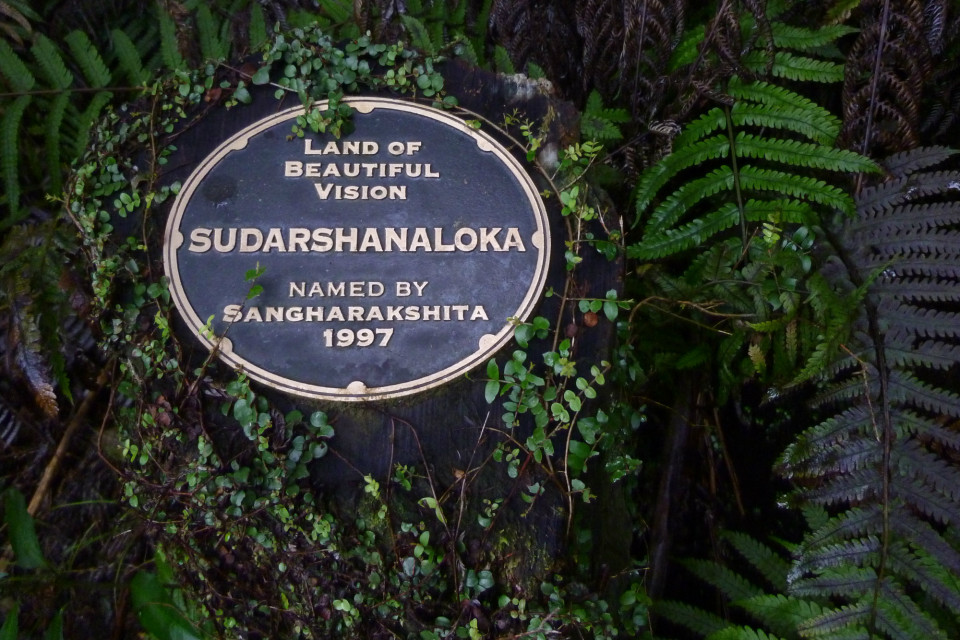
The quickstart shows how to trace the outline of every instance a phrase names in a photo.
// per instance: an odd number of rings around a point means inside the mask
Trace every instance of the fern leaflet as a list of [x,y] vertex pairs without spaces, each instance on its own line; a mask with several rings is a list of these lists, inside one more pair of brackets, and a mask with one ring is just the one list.
[[55,193],[60,193],[62,186],[61,155],[61,149],[63,145],[61,134],[65,116],[71,97],[70,93],[65,92],[55,97],[46,116],[45,130],[44,134],[47,166],[52,169],[49,173],[51,181],[50,190]]
[[[857,201],[857,219],[841,222],[838,251],[845,256],[849,281],[867,280],[865,301],[854,324],[864,328],[847,341],[848,352],[856,354],[856,364],[833,367],[821,408],[835,412],[805,432],[783,455],[783,469],[789,477],[804,477],[805,488],[797,491],[799,499],[833,506],[836,515],[807,537],[799,549],[791,593],[836,599],[841,605],[808,623],[802,630],[812,637],[865,633],[887,638],[956,637],[960,590],[955,576],[960,560],[955,538],[944,537],[939,531],[960,521],[960,476],[955,457],[943,455],[960,447],[960,436],[938,423],[960,417],[960,396],[943,373],[960,367],[960,347],[954,312],[936,305],[937,300],[957,300],[960,272],[950,267],[960,240],[951,230],[956,220],[953,172],[924,171],[952,155],[949,150],[938,148],[893,156],[885,164],[895,176],[887,182],[863,190]],[[946,264],[939,268],[931,265],[942,257]],[[881,278],[868,279],[880,267]]]
[[226,59],[230,52],[230,44],[227,35],[221,32],[222,28],[229,24],[220,25],[215,20],[209,6],[201,4],[196,13],[196,23],[202,58],[208,61]]
[[855,28],[842,24],[822,26],[815,29],[810,29],[774,22],[771,27],[774,45],[781,48],[792,49],[798,51],[807,51],[821,48],[844,36],[858,32]]
[[89,86],[95,88],[101,88],[108,87],[111,83],[111,74],[99,53],[85,33],[78,30],[69,33],[64,39],[71,51],[73,58],[81,69]]
[[164,65],[171,70],[181,69],[185,66],[185,62],[180,52],[175,23],[169,15],[165,11],[158,9],[158,17],[160,32],[160,41],[161,53]]
[[22,59],[18,56],[4,39],[0,39],[0,73],[7,81],[14,92],[21,93],[27,92],[33,89],[36,83],[36,79]]
[[31,52],[38,63],[42,71],[49,82],[49,87],[62,90],[70,87],[74,80],[73,75],[68,70],[56,46],[45,35],[37,34],[35,43],[31,48]]
[[[777,51],[774,55],[770,73],[775,77],[795,81],[819,82],[824,83],[841,82],[844,77],[843,64],[793,54],[786,51]],[[766,72],[768,61],[765,52],[751,52],[744,56],[740,61],[746,68],[755,73],[762,74]]]
[[140,54],[132,40],[123,30],[115,29],[111,31],[113,47],[118,64],[132,86],[141,86],[147,81],[149,74],[144,68]]
[[24,214],[19,211],[20,193],[20,184],[18,172],[19,147],[18,140],[18,133],[24,113],[31,102],[31,95],[17,97],[5,110],[0,121],[0,172],[2,172],[6,201],[11,213],[4,226],[8,225],[22,218]]

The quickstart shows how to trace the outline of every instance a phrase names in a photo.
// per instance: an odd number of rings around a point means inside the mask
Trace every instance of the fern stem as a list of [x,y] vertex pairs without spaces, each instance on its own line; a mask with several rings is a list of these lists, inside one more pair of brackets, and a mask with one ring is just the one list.
[[730,157],[732,165],[734,188],[739,215],[743,250],[745,253],[747,249],[747,234],[745,212],[741,187],[739,170],[737,160],[737,154],[736,145],[731,116],[730,107],[726,105],[723,106],[727,127],[727,132],[730,148]]
[[[882,407],[880,439],[882,447],[882,459],[879,471],[881,479],[881,512],[882,516],[881,544],[867,628],[875,633],[883,582],[886,575],[886,568],[890,547],[891,532],[890,511],[891,458],[893,433],[892,418],[890,414],[889,376],[886,361],[885,341],[878,322],[878,311],[875,304],[868,300],[864,304],[870,337],[876,357],[876,364],[879,386],[878,406]],[[853,284],[858,287],[864,284],[863,279],[858,274],[859,270],[850,255],[843,249],[844,245],[832,230],[826,229],[827,238],[846,267]],[[868,406],[875,429],[877,422],[868,387],[866,394]]]
[[[869,106],[867,110],[863,141],[861,145],[861,153],[867,157],[874,116],[876,112],[882,63],[884,57],[883,55],[886,45],[890,15],[890,0],[885,0],[882,13],[879,41],[877,46],[873,72],[871,80]],[[863,173],[857,175],[855,193],[859,194],[863,185]]]
[[74,93],[89,93],[110,92],[115,93],[144,90],[145,86],[139,86],[106,87],[102,88],[85,87],[61,89],[47,89],[0,93],[0,99],[23,96],[46,95],[56,95]]
[[890,510],[891,457],[893,432],[888,385],[888,372],[884,339],[877,320],[877,311],[875,305],[868,301],[866,306],[870,330],[877,358],[877,368],[879,380],[880,405],[883,412],[881,417],[882,455],[881,472],[882,490],[881,498],[882,518],[881,547],[868,629],[875,631],[881,593],[886,573],[886,568],[890,545],[891,528],[890,521]]

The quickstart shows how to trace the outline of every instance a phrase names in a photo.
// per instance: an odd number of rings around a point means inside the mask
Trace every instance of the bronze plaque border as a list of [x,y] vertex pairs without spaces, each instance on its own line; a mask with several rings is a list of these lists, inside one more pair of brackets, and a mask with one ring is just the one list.
[[[205,322],[201,320],[183,291],[177,259],[177,250],[185,240],[179,229],[187,204],[204,177],[229,153],[245,148],[250,138],[278,124],[304,114],[304,108],[300,106],[285,110],[251,124],[222,143],[198,165],[183,184],[169,214],[164,235],[163,263],[173,301],[193,334],[208,348],[233,367],[244,372],[251,378],[278,390],[307,398],[352,402],[391,399],[410,395],[440,386],[471,370],[487,360],[508,343],[513,336],[513,325],[508,322],[495,334],[485,334],[480,340],[476,351],[452,365],[426,376],[398,384],[369,388],[357,381],[344,388],[327,387],[299,382],[252,364],[235,352],[228,337],[217,338],[204,331]],[[523,322],[529,318],[539,301],[545,286],[551,251],[550,229],[546,209],[533,181],[514,156],[486,132],[474,129],[452,114],[418,104],[389,98],[367,97],[355,97],[343,99],[356,111],[367,115],[378,108],[420,114],[471,136],[481,151],[493,153],[515,177],[525,193],[537,227],[533,243],[539,252],[539,260],[526,293],[514,317]],[[320,109],[326,109],[326,100],[317,104]]]

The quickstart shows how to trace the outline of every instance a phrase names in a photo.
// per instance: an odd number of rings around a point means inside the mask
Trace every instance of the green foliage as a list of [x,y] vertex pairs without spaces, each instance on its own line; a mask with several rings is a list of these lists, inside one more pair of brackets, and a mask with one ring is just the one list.
[[[130,97],[131,92],[142,91],[154,76],[153,59],[145,59],[159,49],[163,65],[169,70],[184,69],[188,61],[182,53],[176,23],[161,5],[157,5],[154,13],[159,29],[125,28],[115,27],[101,34],[91,34],[79,29],[72,30],[56,41],[37,30],[21,43],[0,38],[0,93],[6,94],[0,100],[0,170],[6,214],[0,221],[0,230],[21,220],[27,215],[22,203],[41,203],[45,192],[59,197],[66,169],[71,161],[84,153],[88,145],[90,131],[108,104],[117,97]],[[213,12],[207,4],[198,3],[193,13],[202,56],[214,60],[226,59],[232,51],[232,21],[229,15]],[[249,7],[251,38],[262,42],[267,36],[261,7],[256,3],[239,2],[238,7]],[[25,13],[21,17],[27,25],[40,17]],[[42,148],[45,152],[34,157],[26,150]]]
[[[557,38],[557,19],[534,26],[578,59],[586,46],[607,47],[606,57],[676,101],[665,113],[679,121],[679,136],[651,101],[649,132],[637,133],[622,110],[605,107],[592,79],[570,69],[565,91],[585,99],[580,142],[560,151],[560,169],[547,177],[567,232],[561,253],[571,276],[597,252],[617,258],[623,241],[616,184],[605,193],[592,181],[608,163],[620,163],[633,189],[635,218],[627,221],[627,291],[586,296],[573,276],[556,318],[535,318],[515,326],[516,350],[486,364],[485,400],[501,405],[503,445],[492,456],[528,504],[555,490],[569,502],[604,500],[593,480],[602,469],[611,479],[636,482],[646,407],[674,403],[672,383],[695,381],[698,410],[723,405],[749,378],[772,398],[802,382],[818,384],[814,422],[787,449],[778,467],[798,488],[792,502],[817,517],[791,558],[741,533],[721,536],[728,562],[688,561],[683,566],[715,589],[724,605],[711,612],[683,602],[657,603],[658,615],[709,638],[956,637],[960,613],[957,452],[957,287],[955,172],[932,170],[952,152],[932,147],[886,160],[883,181],[852,196],[848,173],[866,181],[877,166],[836,144],[842,121],[803,93],[822,98],[843,75],[843,53],[835,43],[856,30],[841,23],[855,2],[836,2],[824,25],[799,27],[772,20],[784,3],[716,3],[690,11],[676,3],[643,3],[643,17],[604,23],[610,38],[592,39],[586,16],[602,16],[599,2],[583,1],[574,17],[577,37]],[[65,196],[65,209],[80,230],[107,349],[121,373],[116,407],[126,500],[170,558],[135,576],[130,592],[146,630],[159,638],[284,632],[284,637],[476,637],[509,633],[534,637],[641,635],[648,626],[640,569],[613,576],[628,585],[609,601],[566,579],[546,580],[538,594],[518,593],[496,563],[471,559],[459,521],[466,504],[434,488],[429,466],[396,465],[392,479],[365,476],[360,506],[346,515],[329,510],[309,482],[309,472],[334,446],[333,422],[323,413],[278,412],[242,378],[219,384],[209,362],[189,372],[171,334],[169,292],[153,277],[143,240],[113,233],[134,211],[147,219],[179,187],[157,185],[132,145],[160,167],[174,150],[163,138],[202,100],[223,91],[230,104],[250,99],[247,89],[212,66],[194,73],[193,48],[210,61],[244,53],[232,33],[241,25],[252,47],[266,45],[266,60],[253,79],[328,105],[305,115],[295,131],[348,132],[347,93],[388,88],[449,105],[435,62],[449,52],[512,74],[518,39],[508,48],[486,40],[494,3],[319,1],[315,14],[292,8],[284,18],[301,30],[269,37],[275,4],[237,1],[229,9],[188,1],[176,19],[159,3],[146,20],[103,30],[110,40],[68,29],[59,41],[43,34],[43,18],[19,2],[0,2],[0,112],[0,160],[4,205],[0,306],[18,333],[9,352],[26,387],[53,418],[59,409],[54,387],[68,394],[56,316],[65,314],[67,293],[56,288],[64,262],[75,260],[71,241],[41,225],[35,234],[20,225],[45,193],[60,194],[65,165],[83,155]],[[575,329],[595,320],[618,323],[623,339],[610,362],[588,363],[565,332],[569,315]],[[691,24],[665,68],[623,55],[629,35],[656,27],[669,44],[683,22]],[[16,557],[40,558],[28,578],[51,570],[30,546],[22,498],[5,514]],[[277,580],[221,595],[208,586],[219,578],[241,582],[246,568],[271,565]],[[486,533],[496,530],[505,496],[489,496],[471,521]],[[108,102],[134,88],[158,109],[108,111]],[[622,517],[640,542],[650,507],[635,500]],[[543,152],[541,134],[516,121],[529,160]],[[516,1],[497,3],[496,11],[530,20],[537,5]],[[556,74],[555,53],[537,50],[544,68],[525,60],[530,76]],[[228,438],[197,405],[204,404],[244,437]],[[925,37],[934,48],[943,16],[925,17]],[[16,606],[0,629],[0,639],[19,635]],[[377,32],[404,33],[414,49],[378,40]],[[634,104],[625,80],[602,95]],[[951,102],[949,76],[926,72]],[[751,423],[751,437],[781,435]],[[56,617],[46,636],[62,635],[62,617]],[[153,68],[161,64],[175,73],[156,81]],[[571,522],[572,548],[584,532]],[[355,10],[375,34],[362,34]],[[902,37],[888,51],[907,51]]]
[[143,86],[148,80],[151,74],[144,68],[142,58],[138,49],[128,34],[120,29],[112,29],[111,35],[117,63],[130,86]]
[[[301,138],[307,129],[317,132],[329,132],[338,137],[342,134],[351,110],[341,101],[345,93],[357,92],[361,87],[371,89],[386,87],[399,91],[434,98],[436,106],[453,104],[455,100],[442,96],[443,78],[435,68],[433,58],[423,58],[400,44],[388,45],[375,43],[369,35],[362,36],[346,44],[343,49],[334,46],[330,35],[316,27],[294,30],[287,36],[279,35],[264,56],[264,64],[251,79],[254,85],[268,84],[275,75],[280,75],[274,82],[279,87],[275,93],[277,99],[287,92],[296,93],[308,112],[297,119],[293,132]],[[326,101],[325,110],[313,105],[316,101]]]
[[[746,376],[785,385],[795,379],[797,364],[806,360],[804,378],[826,365],[830,348],[841,340],[858,298],[837,295],[813,269],[812,250],[820,220],[853,213],[855,203],[846,190],[823,179],[832,174],[879,171],[871,160],[832,145],[839,130],[839,120],[825,109],[786,87],[731,77],[725,87],[732,104],[710,108],[680,131],[674,140],[672,152],[640,174],[635,190],[637,217],[634,224],[642,228],[640,239],[627,247],[627,256],[638,261],[667,261],[665,269],[656,267],[649,281],[657,285],[635,296],[657,295],[695,303],[696,321],[710,325],[735,316],[746,321],[726,325],[727,336],[719,339],[713,356],[701,341],[693,350],[672,354],[673,367],[682,369],[712,356],[719,366],[720,398],[735,390]],[[669,263],[687,261],[680,275],[672,274]]]
[[67,339],[63,330],[64,319],[70,315],[69,290],[62,285],[64,257],[75,249],[74,237],[61,225],[51,221],[43,224],[16,226],[7,231],[0,246],[0,309],[7,321],[6,347],[13,366],[8,369],[12,377],[19,378],[30,391],[36,408],[47,418],[57,418],[59,411],[57,388],[69,400],[71,396],[65,368],[64,350]]
[[0,640],[18,640],[18,620],[19,608],[16,604],[5,618],[4,623],[0,629]]
[[609,142],[620,140],[623,135],[618,125],[632,121],[626,109],[610,108],[603,108],[601,95],[596,91],[592,91],[588,98],[580,124],[582,136],[587,139],[603,142]]
[[[21,633],[19,612],[24,603],[31,604],[25,597],[27,590],[23,588],[24,583],[32,579],[45,580],[51,567],[42,552],[33,517],[27,509],[23,495],[14,487],[5,490],[0,496],[4,510],[3,522],[6,529],[5,547],[12,549],[15,562],[18,569],[9,574],[5,570],[0,570],[0,593],[7,596],[4,603],[5,613],[4,621],[0,629],[0,640],[17,640],[24,637]],[[43,635],[44,640],[63,640],[63,611],[56,612],[46,626],[46,630]]]
[[866,281],[868,290],[843,351],[834,355],[834,364],[822,374],[823,388],[814,401],[826,417],[802,433],[784,454],[781,463],[784,474],[802,485],[794,499],[823,506],[833,515],[810,533],[798,550],[790,590],[832,600],[835,604],[803,625],[804,633],[815,636],[865,631],[879,637],[954,637],[958,631],[955,622],[960,614],[960,586],[954,577],[960,566],[960,554],[954,537],[941,533],[960,517],[956,486],[960,479],[953,456],[957,444],[955,435],[940,425],[960,415],[957,393],[935,372],[948,370],[958,364],[954,313],[940,310],[939,301],[957,298],[958,271],[954,249],[938,244],[960,211],[951,190],[959,174],[924,170],[951,156],[952,151],[937,148],[899,154],[884,163],[889,180],[866,189],[857,197],[857,218],[837,221],[838,252],[845,257],[844,266],[830,275],[840,288],[850,289]]
[[205,4],[201,4],[196,13],[196,19],[198,38],[201,50],[201,54],[206,61],[217,61],[227,59],[230,55],[229,23],[225,22],[219,23],[214,18],[209,6]]
[[8,541],[12,548],[18,566],[24,569],[36,569],[42,567],[46,564],[35,529],[33,519],[27,511],[24,496],[17,490],[12,488],[6,490],[2,495],[4,507],[4,522],[8,530]]
[[[660,259],[703,244],[713,236],[739,224],[745,232],[748,223],[813,223],[818,219],[817,210],[852,213],[853,201],[843,190],[803,173],[807,168],[837,172],[878,171],[874,163],[852,152],[827,146],[820,141],[832,132],[826,128],[831,119],[824,110],[783,88],[774,88],[764,83],[742,83],[734,77],[730,83],[735,98],[732,107],[716,107],[693,122],[675,139],[673,153],[640,175],[636,193],[638,221],[646,222],[642,241],[629,248],[628,256],[643,260]],[[701,177],[688,180],[651,210],[651,205],[660,190],[684,170],[694,168],[702,172],[709,161],[723,158],[731,160]],[[813,142],[770,137],[779,126],[792,132],[807,135]],[[683,222],[687,214],[707,210],[705,215]],[[770,104],[775,99],[790,106],[786,112]],[[750,133],[747,127],[762,127],[763,133]],[[822,123],[819,130],[811,130],[812,123]],[[757,160],[761,165],[741,161]]]
[[412,0],[406,3],[406,11],[401,13],[399,17],[412,47],[432,56],[451,52],[473,64],[483,65],[486,48],[485,44],[486,30],[492,0],[484,0],[476,10],[477,14],[473,20],[469,20],[467,15],[470,3],[464,2],[449,3],[438,0]]
[[494,49],[493,65],[495,70],[501,73],[508,74],[514,74],[516,71],[507,51],[502,45],[496,45]]
[[[768,639],[772,638],[793,639],[803,637],[799,630],[809,621],[821,616],[823,611],[822,603],[816,600],[787,595],[785,591],[791,571],[790,560],[768,546],[743,533],[722,532],[723,538],[744,562],[743,567],[764,579],[765,584],[759,585],[750,577],[716,561],[688,560],[682,565],[698,579],[712,586],[723,600],[728,614],[720,615],[682,602],[666,601],[655,603],[654,610],[658,615],[709,640],[724,639]],[[742,625],[737,622],[735,613],[741,616],[745,614],[759,627]]]
[[[386,626],[410,637],[482,637],[476,616],[459,618],[462,602],[479,601],[511,631],[552,634],[562,629],[580,628],[599,638],[612,638],[619,628],[641,630],[646,626],[646,601],[638,578],[617,606],[559,578],[547,581],[539,594],[506,589],[507,570],[499,566],[468,557],[465,548],[446,541],[498,535],[497,514],[506,496],[489,497],[478,514],[454,492],[440,491],[429,467],[397,466],[393,480],[364,476],[358,508],[345,515],[330,508],[311,480],[311,471],[334,447],[336,433],[325,413],[280,412],[242,376],[234,381],[211,375],[213,358],[190,368],[170,332],[170,293],[144,270],[144,230],[122,239],[116,230],[132,212],[144,212],[137,220],[149,225],[156,207],[179,189],[140,175],[131,151],[149,139],[158,166],[174,156],[166,138],[219,81],[213,66],[196,73],[178,72],[150,89],[152,99],[165,108],[111,112],[93,131],[94,145],[76,172],[66,205],[81,232],[84,250],[91,260],[104,346],[118,363],[117,404],[113,407],[124,479],[122,498],[159,538],[171,575],[158,560],[155,573],[140,572],[130,586],[143,626],[157,637],[252,632],[297,637],[367,637]],[[399,45],[378,45],[365,36],[339,47],[314,28],[275,37],[254,83],[276,82],[284,98],[292,92],[336,102],[346,92],[385,87],[441,98],[433,62]],[[576,432],[562,458],[568,467],[566,496],[593,499],[582,479],[604,427],[603,413],[583,406],[605,382],[600,366],[578,377],[569,344],[560,344],[549,365],[562,386],[555,400],[544,404],[554,433]],[[349,126],[348,113],[309,113],[299,126],[336,131]],[[578,175],[594,162],[600,146],[585,144],[571,147],[565,170]],[[614,319],[627,304],[613,290],[600,300],[576,300]],[[597,215],[582,198],[586,189],[565,195],[570,221]],[[545,433],[534,433],[520,444],[546,463],[552,447]],[[244,584],[245,567],[270,567],[274,579],[264,584]],[[206,586],[243,582],[241,599]],[[521,499],[531,503],[550,487],[527,484]],[[254,268],[245,277],[252,297],[256,295],[262,269]],[[540,319],[530,325],[533,335],[547,331],[549,324]],[[510,387],[520,379],[512,373],[501,379]],[[213,406],[220,414],[201,413],[201,405]],[[510,593],[502,605],[492,593]],[[411,601],[428,608],[410,611]],[[500,376],[496,363],[488,371]]]
[[[162,583],[158,574],[139,571],[130,582],[130,592],[133,607],[141,624],[145,630],[158,640],[197,640],[207,636],[199,631],[185,616],[181,609],[175,602],[171,593],[174,585]],[[173,577],[168,567],[163,567],[168,575]]]
[[179,44],[177,38],[176,25],[171,17],[165,11],[161,11],[158,4],[157,11],[157,15],[159,23],[160,35],[160,47],[164,66],[168,69],[175,70],[183,69],[185,65],[184,59],[180,52]]
[[64,39],[68,45],[74,61],[79,65],[88,86],[92,88],[101,88],[108,87],[111,83],[111,74],[99,52],[84,32],[76,30],[69,33]]

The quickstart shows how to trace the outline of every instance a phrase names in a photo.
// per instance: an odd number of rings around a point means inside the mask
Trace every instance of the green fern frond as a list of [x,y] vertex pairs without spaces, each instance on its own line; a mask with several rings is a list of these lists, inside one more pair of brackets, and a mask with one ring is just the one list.
[[692,631],[697,634],[705,637],[727,627],[728,623],[718,616],[688,604],[675,601],[661,601],[654,604],[652,610],[663,618]]
[[803,198],[827,206],[834,210],[852,214],[855,208],[853,198],[845,191],[820,180],[808,176],[789,174],[783,171],[760,168],[749,165],[745,165],[740,168],[740,182],[746,188],[785,194],[799,198]]
[[776,633],[789,637],[794,637],[800,624],[823,614],[823,609],[821,605],[811,601],[787,596],[779,592],[779,594],[765,594],[741,601],[735,602],[736,606],[744,610],[752,617]]
[[955,570],[947,567],[922,548],[920,541],[912,541],[910,550],[903,544],[895,544],[890,547],[889,566],[894,573],[913,585],[919,586],[925,593],[947,609],[955,616],[960,616],[960,587]]
[[125,75],[132,86],[141,86],[148,80],[149,74],[144,68],[140,54],[135,44],[127,33],[120,29],[113,29],[111,33],[113,47],[118,65]]
[[[456,3],[453,9],[445,8],[441,2],[436,2],[434,6],[439,18],[446,16],[448,23],[453,26],[462,27],[466,22],[466,15],[467,3]],[[449,10],[449,14],[445,13]]]
[[401,19],[407,32],[410,36],[412,45],[430,55],[435,55],[436,51],[430,35],[427,29],[421,21],[415,17],[406,13],[401,15]]
[[636,198],[636,208],[638,215],[644,212],[657,193],[671,178],[684,169],[699,165],[705,161],[725,157],[729,154],[729,139],[724,135],[718,135],[713,137],[686,144],[675,144],[674,151],[659,162],[651,165],[639,176],[635,190]]
[[715,587],[729,600],[736,601],[748,599],[763,594],[762,590],[743,577],[728,568],[711,561],[692,559],[684,560],[681,564],[700,579]]
[[85,32],[74,30],[68,34],[64,39],[71,51],[73,58],[83,73],[89,86],[93,88],[101,88],[108,87],[111,83],[111,74],[100,54]]
[[44,135],[46,156],[45,163],[48,168],[51,181],[50,190],[56,194],[62,190],[61,156],[62,140],[62,130],[64,122],[64,117],[71,98],[71,93],[64,92],[55,97],[45,117],[45,124]]
[[73,155],[80,158],[86,149],[90,131],[100,115],[105,106],[110,102],[112,95],[110,92],[102,91],[96,93],[80,116],[76,121],[76,134],[74,140],[74,144]]
[[663,233],[678,221],[680,217],[700,201],[719,192],[732,190],[735,182],[733,170],[730,166],[724,165],[711,171],[705,176],[686,183],[654,209],[647,224],[647,232]]
[[589,96],[586,105],[585,110],[590,113],[594,114],[614,123],[626,123],[631,121],[632,117],[627,109],[619,108],[611,108],[603,106],[602,96],[594,89]]
[[855,599],[872,592],[877,582],[876,573],[872,567],[860,567],[844,565],[822,570],[816,575],[798,580],[791,586],[791,594],[803,596],[821,597],[825,594],[840,595]]
[[865,625],[868,619],[868,606],[864,601],[855,604],[844,606],[826,611],[821,615],[805,623],[800,627],[803,638],[822,638],[832,640],[871,640],[871,635],[866,631]]
[[858,29],[843,24],[820,26],[814,29],[810,29],[788,25],[778,22],[771,22],[771,29],[774,45],[779,48],[792,49],[798,51],[807,51],[824,47],[844,36],[857,33]]
[[757,630],[744,626],[737,627],[728,627],[708,636],[707,640],[781,640],[778,636],[772,634],[768,634],[762,630]]
[[581,132],[584,139],[602,142],[616,141],[622,139],[623,135],[619,128],[610,121],[584,113],[580,122]]
[[250,50],[255,51],[259,50],[267,41],[268,37],[268,33],[265,16],[262,6],[255,2],[250,4],[250,14],[248,38]]
[[627,248],[628,257],[643,260],[656,260],[698,246],[711,237],[736,225],[740,219],[740,212],[736,203],[727,203],[718,210],[700,217],[677,228],[668,229],[661,234],[649,234],[639,243]]
[[671,71],[675,71],[681,67],[693,63],[697,58],[700,52],[700,48],[703,43],[706,36],[706,26],[702,24],[698,24],[693,26],[684,32],[673,51],[667,64],[667,70]]
[[735,144],[737,156],[769,160],[800,167],[805,167],[842,172],[854,172],[875,173],[881,169],[871,160],[849,150],[827,147],[822,145],[802,142],[794,140],[785,140],[758,136],[741,131],[736,137]]
[[482,0],[474,22],[478,27],[478,33],[469,38],[473,50],[480,58],[480,64],[485,64],[486,38],[486,25],[490,24],[491,15],[493,8],[494,0]]
[[846,22],[854,10],[860,7],[861,0],[835,0],[827,11],[823,23],[825,25],[831,25],[840,24]]
[[181,69],[185,66],[185,62],[180,52],[176,29],[176,25],[170,16],[158,6],[157,11],[157,15],[160,32],[160,36],[161,54],[164,65],[171,70]]
[[761,543],[752,537],[741,532],[723,531],[720,536],[726,541],[757,570],[776,590],[781,592],[785,590],[787,586],[786,577],[790,567],[787,561],[769,547]]
[[817,217],[810,204],[802,201],[782,198],[770,200],[758,200],[752,199],[747,201],[744,206],[745,219],[754,222],[772,222],[778,224],[786,223],[811,225],[816,223]]
[[13,92],[20,93],[26,92],[32,90],[36,84],[36,79],[22,59],[18,56],[4,39],[0,39],[0,73],[8,82]]
[[350,0],[320,0],[319,4],[321,9],[326,15],[330,16],[331,20],[336,24],[341,24],[347,22],[352,18],[353,6]]
[[809,128],[806,132],[798,129],[802,126],[799,122],[789,129],[810,137],[814,141],[831,146],[839,133],[842,123],[840,119],[828,110],[809,99],[784,87],[760,81],[745,83],[739,78],[735,76],[728,82],[727,91],[736,101],[750,101],[774,108],[775,112],[801,113]]
[[[437,20],[428,22],[427,27],[427,31],[430,37],[433,51],[439,51],[445,46],[447,38],[447,26],[441,18]],[[437,3],[434,7],[443,7],[442,3]]]
[[881,590],[881,596],[878,600],[876,612],[876,627],[890,638],[929,638],[939,640],[948,640],[947,636],[935,621],[921,610],[913,600],[907,596],[899,586],[887,577],[882,581]]
[[803,135],[821,144],[832,144],[833,139],[832,135],[833,130],[829,123],[810,118],[809,112],[801,109],[779,107],[772,105],[736,102],[731,110],[731,120],[735,127],[749,126],[776,129],[783,129]]
[[222,25],[215,20],[209,6],[202,3],[195,14],[198,38],[202,55],[205,61],[223,60],[229,57],[230,49],[230,41],[226,34],[221,33],[223,26],[229,26],[229,23]]
[[781,317],[769,321],[751,322],[747,323],[750,329],[759,333],[771,333],[779,331],[785,328],[788,323],[792,321],[792,318],[788,317]]
[[726,131],[727,118],[724,110],[718,107],[714,107],[685,126],[681,132],[674,138],[674,150],[683,148],[708,135],[717,131]]
[[512,74],[517,73],[507,50],[501,45],[496,45],[494,48],[494,67],[497,72],[505,74]]
[[[629,257],[644,260],[659,259],[702,244],[711,237],[734,226],[740,221],[741,215],[740,207],[735,203],[726,203],[719,209],[678,227],[666,230],[662,233],[648,233],[640,243],[628,247],[627,253]],[[775,220],[779,222],[798,222],[809,221],[813,216],[809,206],[804,203],[787,200],[763,201],[752,199],[743,204],[743,219],[753,222]]]
[[37,34],[34,44],[31,48],[31,52],[38,63],[51,88],[62,90],[70,87],[74,79],[73,74],[68,71],[57,47],[51,40],[42,34]]
[[19,158],[19,136],[20,124],[25,111],[32,101],[31,96],[27,95],[18,97],[6,107],[0,119],[0,171],[3,177],[3,182],[7,205],[10,213],[7,219],[8,224],[17,221],[22,215],[19,210],[20,193]]
[[[826,83],[834,83],[843,81],[844,68],[842,64],[793,54],[786,51],[777,51],[774,55],[773,62],[770,72],[774,77],[795,81]],[[766,73],[768,59],[764,51],[754,51],[745,55],[741,60],[744,67],[759,75]]]
[[[481,66],[480,60],[473,42],[468,38],[462,38],[454,45],[454,51],[457,56],[474,66]],[[545,78],[545,74],[542,69],[533,63],[528,63],[527,68],[527,75],[532,79],[536,79]]]

